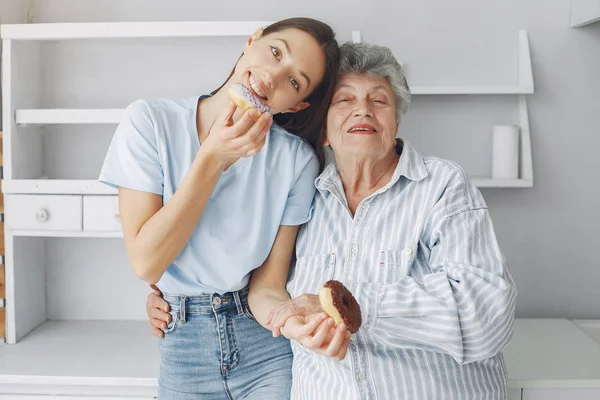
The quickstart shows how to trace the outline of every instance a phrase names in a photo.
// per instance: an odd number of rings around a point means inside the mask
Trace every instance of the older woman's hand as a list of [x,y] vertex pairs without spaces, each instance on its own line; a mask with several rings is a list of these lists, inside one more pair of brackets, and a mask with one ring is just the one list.
[[279,337],[281,328],[288,319],[293,316],[306,316],[318,313],[323,311],[319,299],[319,295],[307,294],[302,295],[281,303],[270,312],[265,322],[265,325],[270,326],[274,337]]
[[319,313],[306,316],[293,316],[288,318],[281,330],[282,334],[289,339],[298,341],[304,347],[312,350],[317,353],[341,360],[345,358],[348,348],[351,336],[344,323],[334,327],[333,318],[328,318],[325,313]]

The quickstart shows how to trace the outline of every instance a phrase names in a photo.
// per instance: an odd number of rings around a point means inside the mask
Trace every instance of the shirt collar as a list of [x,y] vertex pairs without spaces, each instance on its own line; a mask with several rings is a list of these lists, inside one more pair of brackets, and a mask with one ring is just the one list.
[[[390,181],[385,187],[386,190],[391,187],[403,176],[412,181],[419,181],[427,177],[428,173],[422,155],[416,151],[410,142],[404,139],[397,138],[396,141],[396,151],[400,156],[398,163]],[[318,190],[331,190],[334,186],[341,190],[341,180],[337,166],[334,159],[315,180],[315,185]]]

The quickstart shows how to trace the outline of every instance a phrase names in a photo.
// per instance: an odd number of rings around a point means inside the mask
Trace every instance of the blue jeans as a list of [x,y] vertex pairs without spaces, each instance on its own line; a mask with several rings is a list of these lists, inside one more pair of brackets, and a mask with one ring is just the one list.
[[289,341],[282,336],[273,339],[271,332],[257,323],[249,310],[247,302],[247,288],[237,292],[230,292],[222,295],[214,294],[191,297],[164,295],[165,300],[170,304],[172,321],[165,331],[165,337],[159,341],[160,357],[159,400],[217,399],[221,400],[254,399],[290,399],[292,355]]

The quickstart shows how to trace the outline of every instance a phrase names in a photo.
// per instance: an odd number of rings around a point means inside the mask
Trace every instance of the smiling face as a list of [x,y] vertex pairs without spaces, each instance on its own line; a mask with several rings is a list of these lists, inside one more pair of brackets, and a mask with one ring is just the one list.
[[310,105],[302,100],[310,95],[323,78],[325,67],[325,56],[317,41],[309,34],[301,30],[292,28],[262,36],[262,29],[249,39],[243,55],[235,67],[234,82],[243,84],[270,106],[274,113],[299,111]]
[[394,151],[398,124],[396,116],[395,96],[389,81],[384,77],[376,77],[355,73],[346,73],[339,79],[327,117],[326,144],[330,144],[336,155],[351,155],[361,158],[371,157],[382,158]]

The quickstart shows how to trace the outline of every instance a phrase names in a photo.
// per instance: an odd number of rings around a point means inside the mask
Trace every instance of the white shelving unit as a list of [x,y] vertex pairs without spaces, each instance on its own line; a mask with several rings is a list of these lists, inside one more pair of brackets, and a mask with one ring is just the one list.
[[450,87],[440,86],[436,87],[424,86],[411,87],[412,95],[516,95],[518,100],[520,136],[519,179],[513,180],[502,180],[483,177],[472,177],[473,182],[479,187],[489,188],[493,187],[502,188],[524,188],[533,186],[533,169],[531,139],[527,101],[527,95],[534,93],[534,85],[529,43],[528,36],[526,30],[520,30],[518,36],[519,56],[518,60],[519,76],[518,86],[484,86],[462,87]]
[[[263,21],[219,22],[92,23],[5,25],[1,27],[2,41],[4,179],[2,186],[6,204],[6,303],[7,336],[5,345],[0,345],[0,400],[22,395],[27,400],[51,394],[64,398],[155,398],[158,369],[157,341],[150,335],[143,304],[149,288],[133,275],[128,264],[121,233],[116,190],[97,182],[97,177],[111,137],[127,103],[145,95],[136,92],[150,87],[148,97],[186,96],[205,91],[188,83],[198,80],[197,72],[210,54],[196,54],[198,49],[213,51],[212,57],[235,60],[243,43],[258,27],[270,24]],[[186,75],[186,81],[170,93],[162,92],[173,68],[175,77]],[[117,69],[128,76],[118,83],[109,82]],[[157,54],[173,54],[159,60]]]
[[596,22],[600,21],[600,0],[572,0],[571,7],[571,12],[570,19],[571,27],[576,28],[583,27]]
[[[220,22],[157,22],[2,25],[3,130],[5,211],[7,344],[0,348],[0,400],[16,394],[53,394],[65,396],[135,396],[148,399],[155,395],[158,361],[156,340],[151,337],[143,305],[148,289],[130,270],[121,237],[116,191],[96,181],[110,139],[126,105],[136,98],[187,95],[205,92],[203,88],[166,84],[164,76],[176,75],[180,81],[194,82],[199,68],[211,68],[204,61],[205,54],[195,55],[199,47],[224,42],[214,49],[216,58],[236,60],[240,46],[264,21]],[[485,178],[473,178],[479,187],[529,187],[533,181],[526,95],[533,93],[533,79],[526,31],[519,32],[519,82],[513,87],[412,87],[414,95],[516,95],[519,102],[522,149],[520,179],[501,181]],[[117,68],[125,77],[117,84],[110,82]],[[360,40],[360,32],[352,37]]]
[[62,124],[119,124],[123,113],[123,109],[90,109],[86,110],[82,109],[21,109],[15,111],[15,120],[17,125],[39,125]]

